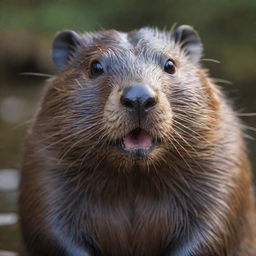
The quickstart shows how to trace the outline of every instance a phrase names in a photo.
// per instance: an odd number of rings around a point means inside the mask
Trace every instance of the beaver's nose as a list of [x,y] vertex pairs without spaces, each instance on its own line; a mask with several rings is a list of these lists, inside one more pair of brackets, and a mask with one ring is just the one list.
[[152,109],[152,107],[156,105],[157,101],[156,95],[155,94],[151,89],[144,85],[134,85],[129,87],[124,90],[123,94],[120,99],[121,103],[125,108],[131,112],[136,112],[140,115],[144,115]]

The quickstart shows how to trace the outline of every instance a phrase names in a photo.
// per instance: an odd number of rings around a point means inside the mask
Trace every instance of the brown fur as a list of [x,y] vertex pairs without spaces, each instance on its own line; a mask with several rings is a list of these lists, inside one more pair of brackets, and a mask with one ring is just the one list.
[[[256,256],[256,230],[254,200],[250,168],[240,123],[221,91],[198,64],[192,63],[179,44],[173,41],[170,32],[160,32],[149,29],[142,29],[128,34],[111,31],[83,35],[83,43],[65,70],[49,81],[42,103],[26,141],[21,188],[20,208],[21,224],[27,255],[71,255],[156,256],[160,255],[177,256]],[[125,112],[120,104],[120,97],[124,88],[134,83],[142,83],[152,88],[158,97],[158,104],[142,122]],[[112,144],[123,136],[139,125],[159,141],[154,150],[142,159],[128,156]],[[92,80],[89,75],[90,62],[95,59],[100,59],[108,68],[108,73]],[[161,58],[173,58],[177,66],[177,70],[174,76],[163,72]]]

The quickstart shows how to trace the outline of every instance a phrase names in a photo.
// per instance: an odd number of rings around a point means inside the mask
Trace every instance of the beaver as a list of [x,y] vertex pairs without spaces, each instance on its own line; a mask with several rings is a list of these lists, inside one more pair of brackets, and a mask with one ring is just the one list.
[[146,27],[126,33],[113,30],[79,34],[68,30],[57,33],[53,43],[52,58],[60,72],[54,77],[50,78],[39,109],[26,139],[22,169],[21,193],[19,203],[20,221],[24,245],[23,255],[32,256],[162,256],[256,256],[256,222],[255,205],[251,171],[241,123],[223,92],[200,63],[203,48],[198,33],[191,26],[183,25],[169,31],[162,31]]

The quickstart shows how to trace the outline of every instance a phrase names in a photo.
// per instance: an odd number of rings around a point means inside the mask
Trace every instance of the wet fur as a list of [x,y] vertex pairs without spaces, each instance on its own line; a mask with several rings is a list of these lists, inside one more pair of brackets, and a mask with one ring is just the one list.
[[[240,123],[218,86],[214,85],[207,73],[199,64],[192,63],[180,44],[174,41],[171,32],[161,32],[147,28],[125,34],[114,31],[105,31],[93,34],[83,34],[81,43],[71,59],[66,69],[54,78],[50,79],[35,121],[27,136],[22,173],[20,207],[21,225],[25,248],[23,255],[52,256],[112,255],[117,256],[252,256],[256,255],[256,222],[251,173]],[[154,110],[143,120],[130,116],[121,106],[119,100],[123,89],[134,83],[143,83],[152,88],[157,94],[159,101]],[[139,125],[157,139],[156,149],[142,159],[130,158],[113,145],[117,141]],[[100,59],[108,69],[107,74],[92,80],[89,75],[89,66],[93,59]],[[173,75],[165,73],[162,68],[166,59],[172,58],[177,66],[177,72]]]

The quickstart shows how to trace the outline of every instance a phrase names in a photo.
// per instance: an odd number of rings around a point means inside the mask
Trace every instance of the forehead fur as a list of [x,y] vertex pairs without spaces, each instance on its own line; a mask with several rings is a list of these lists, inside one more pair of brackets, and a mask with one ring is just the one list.
[[162,45],[166,44],[170,44],[170,42],[174,41],[172,35],[172,31],[160,31],[157,29],[150,28],[148,27],[144,27],[139,30],[131,32],[128,35],[130,39],[134,46],[135,46],[141,42],[144,43],[150,44],[156,47],[162,46]]
[[158,29],[148,28],[150,27],[145,27],[138,30],[134,30],[130,32],[126,33],[113,30],[102,31],[94,33],[85,33],[81,35],[83,44],[84,46],[101,45],[107,46],[111,45],[115,47],[119,47],[128,49],[137,48],[143,46],[147,46],[160,49],[164,47],[174,41],[171,31],[159,31]]

